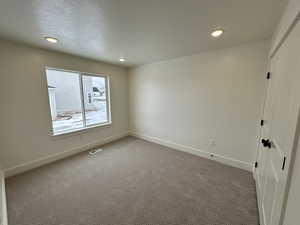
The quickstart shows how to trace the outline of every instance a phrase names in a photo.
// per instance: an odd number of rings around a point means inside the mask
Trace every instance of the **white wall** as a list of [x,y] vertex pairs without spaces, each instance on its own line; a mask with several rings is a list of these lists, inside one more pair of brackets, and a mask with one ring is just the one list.
[[[0,133],[0,159],[4,159],[3,164],[4,169],[12,168],[21,164],[28,163],[41,158],[71,150],[115,136],[123,134],[128,131],[128,77],[126,68],[116,66],[85,59],[65,54],[38,49],[4,41],[0,41],[0,100],[1,104],[0,117],[0,122],[1,126]],[[45,71],[45,66],[101,74],[106,74],[110,76],[111,90],[112,118],[112,125],[98,128],[94,128],[87,131],[55,138],[51,137],[51,115],[49,107],[48,92]]]
[[[232,48],[209,52],[141,66],[131,70],[129,78],[130,102],[130,129],[134,133],[151,137],[217,154],[247,164],[249,169],[253,163],[258,140],[259,122],[261,118],[262,106],[266,84],[266,68],[269,43],[267,41],[256,43],[248,44]],[[215,140],[215,146],[210,145],[211,139]]]

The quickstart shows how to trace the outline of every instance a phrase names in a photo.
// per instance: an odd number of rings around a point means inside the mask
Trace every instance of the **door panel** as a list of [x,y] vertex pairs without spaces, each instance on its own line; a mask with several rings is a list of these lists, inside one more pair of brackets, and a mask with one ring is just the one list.
[[268,160],[267,164],[265,182],[264,193],[263,197],[264,197],[262,202],[263,204],[264,211],[265,217],[265,224],[270,224],[272,212],[273,207],[275,198],[276,197],[277,185],[279,180],[275,171],[275,168],[272,162]]
[[[257,184],[257,192],[261,223],[263,225],[279,225],[281,217],[283,203],[290,162],[290,157],[294,148],[294,142],[300,103],[300,75],[300,24],[298,22],[270,62],[271,79],[269,81],[269,85],[266,98],[264,112],[264,117],[265,123],[261,131],[261,139],[269,140],[272,146],[264,146],[261,143],[258,150],[257,159],[259,165],[255,172],[255,176]],[[283,163],[286,158],[285,168],[283,170]]]

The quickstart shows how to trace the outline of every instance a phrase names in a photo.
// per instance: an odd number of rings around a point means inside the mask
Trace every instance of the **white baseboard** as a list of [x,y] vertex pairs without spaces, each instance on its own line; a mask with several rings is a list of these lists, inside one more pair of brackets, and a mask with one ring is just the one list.
[[0,196],[1,194],[0,201],[1,199],[0,206],[0,225],[6,225],[8,224],[7,217],[7,213],[6,200],[5,183],[4,174],[1,170],[0,173]]
[[[238,160],[228,157],[220,155],[206,151],[194,148],[189,146],[183,145],[169,141],[160,139],[160,138],[150,136],[141,134],[134,132],[130,132],[130,135],[138,138],[142,139],[162,145],[168,147],[195,155],[212,160],[223,163],[224,164],[252,172],[252,165],[249,163]],[[213,157],[210,156],[213,154]]]
[[112,136],[111,136],[102,140],[87,144],[70,150],[58,153],[51,155],[32,161],[7,169],[4,170],[5,177],[8,177],[24,172],[52,162],[65,158],[90,149],[100,146],[127,136],[129,135],[129,132],[125,132],[120,134]]

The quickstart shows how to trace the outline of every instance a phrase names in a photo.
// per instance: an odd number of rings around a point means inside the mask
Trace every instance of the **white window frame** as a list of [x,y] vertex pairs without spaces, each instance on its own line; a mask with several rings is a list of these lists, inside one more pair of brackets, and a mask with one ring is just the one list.
[[[72,70],[60,69],[61,68],[48,67],[48,65],[45,69],[46,80],[48,86],[47,74],[47,70],[53,70],[62,72],[66,72],[77,73],[79,76],[80,97],[81,101],[81,106],[83,123],[83,127],[81,128],[69,130],[65,130],[61,132],[55,133],[54,134],[53,122],[51,116],[51,108],[49,94],[48,92],[49,109],[51,122],[52,127],[51,125],[52,136],[58,136],[66,134],[68,134],[85,130],[97,127],[106,126],[112,124],[111,114],[111,110],[110,89],[110,79],[109,75],[104,75],[91,73]],[[82,77],[84,76],[99,77],[105,78],[105,92],[106,96],[107,114],[107,122],[88,125],[86,123],[86,116],[84,94],[83,85],[83,81]]]

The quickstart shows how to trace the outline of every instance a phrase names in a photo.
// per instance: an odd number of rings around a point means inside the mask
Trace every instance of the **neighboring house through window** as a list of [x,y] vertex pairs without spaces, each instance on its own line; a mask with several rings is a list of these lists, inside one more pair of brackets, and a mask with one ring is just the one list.
[[110,116],[109,97],[109,82],[107,76],[89,74],[85,73],[48,68],[46,70],[48,86],[49,101],[52,121],[53,135],[59,135],[57,134],[67,133],[91,127],[103,125],[111,122]]

